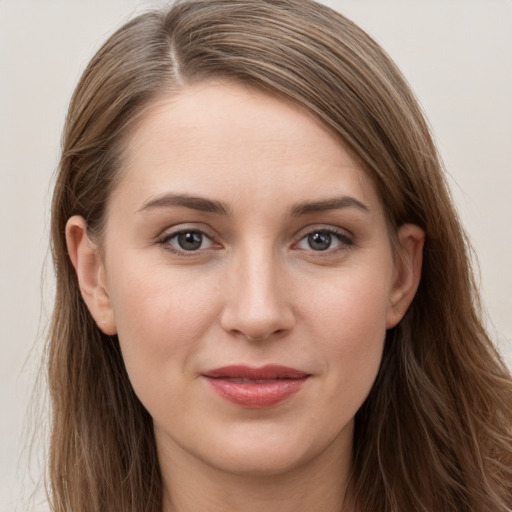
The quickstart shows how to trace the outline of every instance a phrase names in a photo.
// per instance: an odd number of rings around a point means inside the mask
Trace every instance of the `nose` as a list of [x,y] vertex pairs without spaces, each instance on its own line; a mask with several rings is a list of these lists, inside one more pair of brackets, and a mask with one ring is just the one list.
[[251,341],[259,341],[268,339],[291,331],[295,323],[295,317],[292,305],[288,299],[290,295],[290,290],[285,273],[271,249],[255,251],[254,246],[252,251],[247,251],[245,255],[235,258],[227,279],[225,301],[221,315],[221,324],[224,330],[233,335],[245,338]]

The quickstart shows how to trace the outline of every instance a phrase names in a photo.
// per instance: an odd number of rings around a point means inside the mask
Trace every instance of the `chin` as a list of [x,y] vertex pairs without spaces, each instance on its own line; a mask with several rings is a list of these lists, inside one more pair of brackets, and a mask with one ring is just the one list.
[[245,477],[257,478],[273,477],[286,474],[292,472],[306,462],[308,457],[303,454],[296,451],[279,449],[271,449],[260,445],[253,448],[247,446],[242,450],[238,451],[234,450],[224,453],[211,459],[215,461],[214,467],[222,472]]
[[223,472],[248,477],[272,477],[288,474],[319,461],[332,452],[326,448],[339,448],[340,460],[347,446],[351,444],[352,428],[346,429],[347,436],[342,434],[333,438],[328,435],[310,436],[310,432],[301,432],[297,429],[288,428],[281,431],[275,428],[263,429],[260,424],[258,428],[241,430],[237,435],[231,436],[229,440],[221,439],[210,444],[208,453],[203,453],[203,460],[213,467]]

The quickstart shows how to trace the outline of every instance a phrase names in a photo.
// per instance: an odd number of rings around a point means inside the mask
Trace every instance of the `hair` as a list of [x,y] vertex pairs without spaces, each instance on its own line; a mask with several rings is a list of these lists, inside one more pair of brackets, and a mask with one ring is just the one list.
[[321,120],[357,158],[377,187],[392,233],[406,222],[420,226],[426,232],[421,283],[414,299],[403,320],[387,334],[381,367],[373,388],[355,419],[353,482],[358,512],[387,512],[504,512],[512,510],[512,385],[510,375],[482,326],[480,303],[471,268],[469,244],[452,203],[443,174],[442,165],[423,114],[401,73],[379,45],[349,19],[311,0],[188,0],[134,17],[110,37],[88,64],[72,97],[63,134],[62,153],[52,204],[52,249],[57,281],[55,304],[47,348],[52,421],[49,464],[49,498],[55,512],[161,512],[163,492],[151,418],[134,393],[125,370],[117,336],[107,336],[98,329],[83,300],[66,248],[65,229],[67,220],[75,214],[85,217],[89,236],[101,239],[107,201],[117,181],[129,129],[155,101],[198,82],[215,79],[231,80],[291,100]]

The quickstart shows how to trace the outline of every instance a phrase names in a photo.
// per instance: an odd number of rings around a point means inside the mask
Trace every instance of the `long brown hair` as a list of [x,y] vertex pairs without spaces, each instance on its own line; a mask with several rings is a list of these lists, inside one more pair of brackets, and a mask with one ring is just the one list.
[[128,129],[155,99],[202,80],[221,77],[236,81],[285,97],[310,110],[355,154],[376,185],[392,230],[409,221],[426,230],[422,279],[413,304],[400,324],[388,332],[381,369],[369,397],[356,416],[353,480],[358,508],[362,512],[506,512],[512,508],[512,385],[510,376],[481,325],[478,295],[471,271],[468,242],[447,191],[439,157],[421,111],[405,80],[383,50],[362,30],[341,15],[310,0],[190,0],[138,16],[112,35],[88,65],[72,98],[64,130],[62,154],[52,207],[52,246],[57,282],[56,297],[47,353],[52,410],[52,428],[49,465],[50,499],[56,512],[161,512],[162,485],[153,436],[152,420],[131,389],[116,336],[105,336],[97,327],[83,302],[66,248],[65,224],[75,213],[86,218],[90,237],[101,237],[107,199],[115,185]]

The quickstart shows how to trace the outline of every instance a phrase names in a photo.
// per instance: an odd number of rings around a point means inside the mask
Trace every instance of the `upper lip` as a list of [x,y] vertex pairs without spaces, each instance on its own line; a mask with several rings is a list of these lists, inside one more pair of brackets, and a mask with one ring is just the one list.
[[293,379],[300,379],[309,376],[309,374],[303,371],[280,365],[269,364],[262,367],[251,367],[243,365],[232,365],[219,368],[208,371],[202,374],[203,376],[211,378],[243,378],[253,380]]

